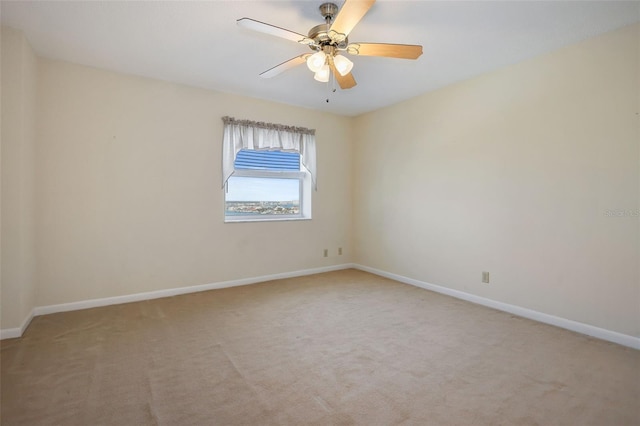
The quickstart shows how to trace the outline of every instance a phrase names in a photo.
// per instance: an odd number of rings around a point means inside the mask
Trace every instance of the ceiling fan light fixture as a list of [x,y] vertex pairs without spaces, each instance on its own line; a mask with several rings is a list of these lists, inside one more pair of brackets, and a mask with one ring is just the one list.
[[330,70],[329,66],[325,64],[315,73],[314,78],[317,81],[322,82],[324,83],[329,81],[330,74]]
[[336,55],[333,60],[334,60],[334,64],[336,69],[341,76],[345,76],[350,73],[353,67],[354,63],[344,56],[340,55]]
[[322,67],[325,66],[326,60],[326,56],[323,51],[319,51],[307,57],[307,65],[310,70],[315,73],[319,72]]

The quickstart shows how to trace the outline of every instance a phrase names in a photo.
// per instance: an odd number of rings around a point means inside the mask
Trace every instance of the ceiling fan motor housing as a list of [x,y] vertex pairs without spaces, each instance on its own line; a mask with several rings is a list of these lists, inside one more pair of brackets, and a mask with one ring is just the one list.
[[325,19],[326,23],[315,26],[309,30],[308,37],[316,42],[310,45],[310,48],[315,51],[324,50],[326,46],[331,46],[335,49],[345,49],[348,44],[348,39],[345,37],[339,41],[329,35],[332,22],[338,11],[338,6],[333,3],[324,3],[319,8],[320,12]]
[[332,21],[338,10],[338,8],[336,4],[332,3],[323,3],[319,8],[321,14],[327,23],[329,23]]

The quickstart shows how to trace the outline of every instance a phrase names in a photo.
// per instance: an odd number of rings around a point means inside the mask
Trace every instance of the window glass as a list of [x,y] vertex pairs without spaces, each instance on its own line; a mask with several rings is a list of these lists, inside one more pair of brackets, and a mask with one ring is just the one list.
[[228,181],[228,191],[226,201],[226,215],[231,216],[254,215],[300,215],[300,178],[270,178],[239,176],[232,176]]
[[[234,174],[228,179],[225,196],[225,221],[266,220],[301,218],[310,218],[310,214],[304,215],[305,194],[310,197],[310,189],[308,173],[301,171],[299,153],[291,152],[242,150],[237,154],[234,166]],[[310,207],[305,210],[310,212]],[[310,204],[310,200],[305,201]]]

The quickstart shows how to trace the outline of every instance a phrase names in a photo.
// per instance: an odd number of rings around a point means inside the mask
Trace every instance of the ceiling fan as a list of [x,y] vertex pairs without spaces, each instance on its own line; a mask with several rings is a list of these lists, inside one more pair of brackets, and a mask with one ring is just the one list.
[[264,78],[270,78],[305,62],[310,70],[315,73],[314,79],[321,82],[328,82],[332,73],[342,90],[354,87],[357,84],[351,72],[354,63],[340,53],[345,52],[351,55],[370,56],[377,56],[406,59],[416,59],[423,53],[421,45],[349,42],[348,35],[376,1],[374,0],[346,0],[338,14],[338,6],[333,3],[323,3],[319,9],[326,22],[310,29],[307,36],[279,27],[248,18],[237,19],[237,24],[242,27],[287,39],[310,47],[315,53],[306,53],[295,57],[263,72],[259,75]]

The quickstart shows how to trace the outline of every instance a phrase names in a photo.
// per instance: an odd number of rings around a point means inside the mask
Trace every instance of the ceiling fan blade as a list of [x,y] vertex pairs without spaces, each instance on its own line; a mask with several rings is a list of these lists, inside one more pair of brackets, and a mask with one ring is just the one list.
[[346,0],[336,17],[330,28],[329,35],[331,39],[337,42],[343,41],[367,12],[375,2],[375,0]]
[[307,58],[310,54],[305,54],[298,56],[284,62],[261,73],[259,77],[266,78],[271,78],[281,73],[301,64],[305,63]]
[[313,40],[301,34],[293,32],[289,30],[255,20],[248,18],[242,18],[237,20],[237,25],[252,30],[283,38],[306,45],[313,44]]
[[337,81],[339,85],[343,90],[352,88],[356,86],[357,84],[351,72],[345,76],[341,76],[339,73],[335,73],[335,76]]
[[390,44],[378,43],[350,43],[347,47],[347,51],[349,54],[366,56],[379,56],[406,59],[417,59],[423,52],[421,45]]
[[351,72],[344,76],[339,73],[335,67],[333,61],[330,61],[329,64],[331,70],[335,77],[341,89],[345,90],[353,87],[357,85],[356,81]]

